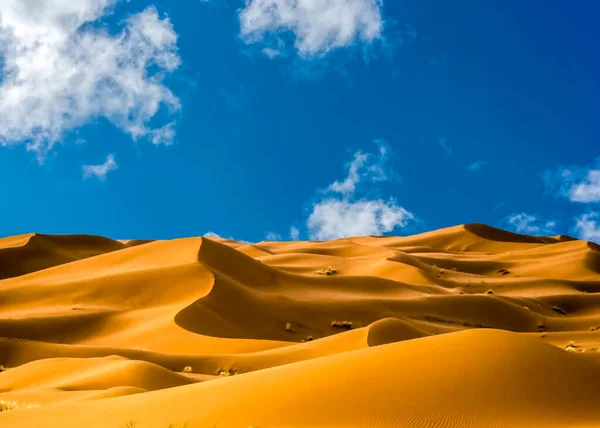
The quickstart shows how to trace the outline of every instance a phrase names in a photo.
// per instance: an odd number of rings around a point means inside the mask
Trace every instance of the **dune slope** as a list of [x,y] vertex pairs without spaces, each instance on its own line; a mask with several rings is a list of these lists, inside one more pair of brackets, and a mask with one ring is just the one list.
[[29,273],[55,266],[125,248],[126,244],[103,237],[83,235],[66,235],[62,236],[54,235],[30,234],[0,239],[0,280]]
[[0,404],[0,426],[39,427],[118,427],[134,419],[138,428],[180,426],[187,421],[189,427],[391,427],[590,427],[600,425],[600,256],[599,246],[567,237],[539,237],[519,235],[475,223],[407,237],[358,237],[327,242],[266,242],[247,244],[221,239],[193,238],[164,241],[120,241],[88,236],[24,235],[0,239]]

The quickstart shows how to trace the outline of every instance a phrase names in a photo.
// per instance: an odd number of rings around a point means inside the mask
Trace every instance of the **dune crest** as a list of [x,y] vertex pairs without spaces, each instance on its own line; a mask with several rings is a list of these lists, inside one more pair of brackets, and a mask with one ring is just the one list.
[[0,239],[0,403],[0,426],[39,427],[119,427],[134,419],[138,428],[189,427],[409,427],[592,427],[600,424],[600,246],[565,236],[541,237],[516,234],[481,224],[467,224],[406,237],[357,237],[326,242],[265,242],[250,244],[224,239],[201,238],[119,241],[93,236],[22,235]]
[[13,237],[0,239],[0,279],[19,276],[82,259],[91,257],[110,252],[119,250],[125,247],[125,244],[103,237],[87,235],[55,235],[29,234]]

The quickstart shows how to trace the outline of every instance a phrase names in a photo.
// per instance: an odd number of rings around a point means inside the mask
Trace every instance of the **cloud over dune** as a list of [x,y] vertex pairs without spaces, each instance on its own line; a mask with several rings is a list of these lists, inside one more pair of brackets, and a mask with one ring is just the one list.
[[576,222],[575,229],[578,233],[581,238],[585,240],[592,241],[600,243],[600,216],[597,212],[593,212],[584,214],[576,218]]
[[386,201],[381,199],[375,200],[362,200],[354,201],[334,199],[327,199],[316,203],[308,219],[307,225],[312,239],[325,240],[354,236],[373,235],[380,235],[386,232],[390,232],[399,227],[403,227],[416,218],[410,212],[398,205],[394,199]]
[[[545,184],[547,193],[559,199],[565,199],[575,204],[589,206],[593,207],[600,203],[600,158],[597,158],[594,165],[584,167],[575,165],[569,166],[560,166],[553,170],[547,170],[542,174],[542,178]],[[590,211],[579,215],[574,218],[574,222],[573,231],[582,239],[590,241],[600,242],[600,217],[596,211]]]
[[290,238],[294,241],[295,241],[299,240],[300,236],[300,232],[299,229],[293,226],[292,226],[290,230]]
[[387,232],[391,232],[399,227],[404,227],[417,220],[413,214],[398,204],[395,199],[371,199],[359,197],[359,184],[387,181],[395,173],[386,166],[390,150],[383,140],[375,140],[378,147],[378,154],[372,154],[359,151],[355,153],[353,159],[347,166],[348,174],[344,180],[336,181],[327,187],[323,198],[314,204],[307,221],[307,226],[310,238],[317,240],[326,240],[352,236],[369,235],[380,235]]
[[550,235],[555,234],[556,221],[551,220],[545,221],[539,218],[538,216],[525,213],[515,213],[506,217],[503,222],[508,228],[522,234],[537,235]]

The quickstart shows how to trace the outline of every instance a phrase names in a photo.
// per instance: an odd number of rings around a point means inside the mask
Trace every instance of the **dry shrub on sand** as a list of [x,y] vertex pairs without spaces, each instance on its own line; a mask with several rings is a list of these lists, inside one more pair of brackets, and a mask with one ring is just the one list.
[[577,350],[577,346],[573,343],[575,342],[570,342],[565,348],[566,351],[569,352],[576,352]]
[[236,374],[233,370],[229,369],[222,369],[216,374],[219,376],[224,377],[228,377],[232,376]]
[[345,329],[352,329],[353,325],[354,324],[350,321],[332,321],[331,323],[331,327]]
[[4,412],[18,409],[29,408],[34,408],[39,406],[35,404],[24,403],[20,403],[16,401],[8,401],[0,400],[0,412]]
[[316,273],[320,275],[325,275],[329,276],[333,275],[337,273],[337,270],[331,266],[330,266],[326,269],[321,269],[315,272]]
[[18,407],[15,402],[10,402],[0,401],[0,412],[4,412],[16,409]]

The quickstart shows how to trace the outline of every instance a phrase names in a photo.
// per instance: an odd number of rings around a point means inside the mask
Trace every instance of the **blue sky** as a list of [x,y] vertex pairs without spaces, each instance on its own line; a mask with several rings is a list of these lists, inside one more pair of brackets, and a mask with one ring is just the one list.
[[599,4],[583,0],[574,5],[561,1],[446,1],[308,0],[219,0],[176,2],[161,0],[85,0],[71,4],[60,0],[0,1],[0,236],[31,232],[98,234],[120,239],[195,236],[208,232],[253,242],[265,239],[320,239],[369,234],[407,234],[477,221],[529,234],[568,234],[600,242],[600,148],[597,125],[600,114],[600,59],[597,54]]

